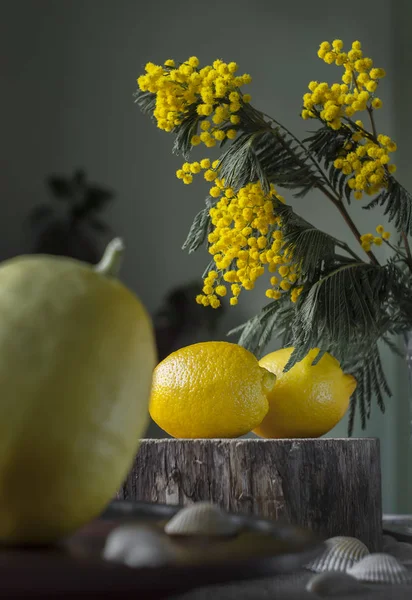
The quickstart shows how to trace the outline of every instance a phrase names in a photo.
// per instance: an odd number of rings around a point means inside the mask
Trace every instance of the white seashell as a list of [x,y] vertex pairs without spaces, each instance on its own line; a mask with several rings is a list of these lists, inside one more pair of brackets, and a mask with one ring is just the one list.
[[330,571],[314,575],[308,582],[305,589],[320,596],[335,596],[359,593],[365,593],[367,588],[353,577],[345,573],[337,571]]
[[359,540],[352,537],[339,536],[328,539],[325,543],[327,547],[323,554],[307,565],[306,568],[310,570],[318,573],[326,571],[336,571],[345,572],[357,562],[369,553],[368,547]]
[[230,517],[217,506],[207,502],[200,502],[186,507],[181,510],[169,520],[164,529],[166,533],[170,535],[193,536],[230,536],[235,534],[239,531],[239,527],[231,521]]
[[382,553],[378,553],[368,555],[348,570],[349,574],[361,581],[380,583],[390,583],[395,584],[412,583],[412,574],[394,557],[388,554]]
[[111,531],[107,538],[103,552],[103,556],[106,560],[123,563],[131,567],[154,567],[163,566],[168,563],[173,559],[173,553],[168,544],[168,540],[155,532],[138,525],[122,525]]

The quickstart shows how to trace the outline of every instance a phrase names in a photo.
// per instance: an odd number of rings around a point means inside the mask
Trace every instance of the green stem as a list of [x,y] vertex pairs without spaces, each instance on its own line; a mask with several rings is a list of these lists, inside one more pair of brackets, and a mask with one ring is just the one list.
[[343,120],[351,125],[353,129],[361,133],[363,136],[377,144],[379,144],[379,143],[376,136],[362,127],[358,125],[350,118],[345,116]]
[[383,240],[385,244],[393,250],[397,255],[401,257],[404,262],[407,262],[408,258],[405,254],[401,252],[399,248],[398,248],[392,244],[387,240]]
[[109,277],[116,277],[120,269],[124,253],[125,247],[122,239],[117,237],[112,240],[107,246],[101,260],[94,268],[95,271]]
[[377,143],[379,143],[377,139],[378,137],[376,126],[373,114],[373,110],[369,105],[367,108],[367,112],[368,112],[372,128],[372,131]]
[[[339,211],[350,229],[359,243],[361,245],[360,233],[355,224],[352,220],[342,202],[334,202],[336,207]],[[380,264],[373,252],[369,250],[366,253],[370,259],[373,264],[378,265]]]

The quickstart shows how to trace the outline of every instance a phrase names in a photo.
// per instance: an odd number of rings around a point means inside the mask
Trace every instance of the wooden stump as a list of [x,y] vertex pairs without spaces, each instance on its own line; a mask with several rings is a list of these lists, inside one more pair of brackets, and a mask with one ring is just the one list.
[[279,519],[308,528],[326,538],[338,535],[354,536],[363,541],[372,553],[382,549],[382,521],[379,440],[371,438],[353,439],[305,439],[265,440],[257,439],[211,440],[207,439],[187,440],[183,439],[143,440],[131,471],[117,498],[172,504],[189,504],[193,502],[209,500],[230,511],[254,514],[274,519]]

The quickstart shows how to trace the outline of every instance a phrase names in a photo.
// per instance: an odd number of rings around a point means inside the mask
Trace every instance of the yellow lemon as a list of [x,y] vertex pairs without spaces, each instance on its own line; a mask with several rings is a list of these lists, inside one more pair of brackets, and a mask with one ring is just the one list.
[[113,497],[126,476],[138,447],[138,442],[147,425],[151,380],[156,360],[154,339],[150,319],[137,297],[110,274],[122,250],[120,240],[114,240],[98,268],[67,258],[47,256],[22,256],[3,263],[0,270],[0,540],[13,543],[38,543],[51,542],[70,533],[99,514]]
[[283,370],[292,353],[293,348],[285,348],[266,355],[259,361],[260,365],[276,374],[277,380],[273,390],[268,393],[269,405],[269,410],[264,420],[253,432],[260,436],[270,438],[310,438],[322,436],[334,427],[341,419],[347,411],[351,395],[356,388],[356,381],[354,377],[343,373],[337,360],[327,353],[322,357],[317,365],[312,366],[312,362],[318,353],[319,349],[312,349],[303,360],[298,363],[285,374]]
[[149,410],[154,421],[170,435],[183,438],[228,438],[240,436],[250,431],[260,423],[268,411],[267,391],[273,388],[276,376],[260,366],[255,356],[241,346],[233,343],[212,341],[194,344],[173,352],[157,366],[154,372]]

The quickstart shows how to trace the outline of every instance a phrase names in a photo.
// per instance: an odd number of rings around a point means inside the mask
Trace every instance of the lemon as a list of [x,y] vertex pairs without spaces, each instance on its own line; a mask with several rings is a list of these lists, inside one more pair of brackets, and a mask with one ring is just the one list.
[[260,366],[255,356],[239,345],[226,342],[213,341],[193,344],[173,352],[157,366],[154,372],[149,410],[154,421],[168,433],[174,437],[189,438],[237,437],[248,432],[260,423],[268,411],[268,403],[266,392],[274,386],[275,376]]
[[356,381],[353,376],[343,373],[337,360],[329,354],[325,354],[316,365],[312,367],[312,362],[318,353],[319,349],[312,349],[303,360],[298,363],[287,372],[282,372],[292,353],[293,348],[285,348],[266,355],[259,361],[260,365],[276,374],[277,378],[275,388],[268,394],[269,404],[269,410],[264,420],[253,432],[260,436],[270,438],[310,438],[322,436],[334,427],[341,419],[348,409],[350,398],[356,387]]
[[155,360],[155,346],[151,323],[145,310],[136,296],[117,280],[109,275],[122,249],[118,240],[114,240],[98,269],[68,258],[45,256],[21,256],[0,265],[0,390],[0,540],[13,543],[38,543],[51,542],[70,533],[100,513],[118,490],[132,463],[141,436],[147,425],[151,381]]

